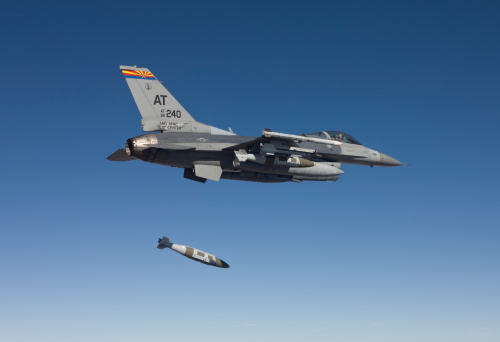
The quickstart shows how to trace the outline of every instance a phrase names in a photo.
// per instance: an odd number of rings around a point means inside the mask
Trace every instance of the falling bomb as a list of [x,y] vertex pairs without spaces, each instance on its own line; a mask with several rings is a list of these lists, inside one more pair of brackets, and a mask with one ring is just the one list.
[[158,240],[159,243],[157,247],[158,249],[162,249],[169,248],[193,260],[209,265],[222,268],[231,268],[227,263],[212,255],[198,249],[183,245],[174,244],[170,242],[169,238],[164,237]]

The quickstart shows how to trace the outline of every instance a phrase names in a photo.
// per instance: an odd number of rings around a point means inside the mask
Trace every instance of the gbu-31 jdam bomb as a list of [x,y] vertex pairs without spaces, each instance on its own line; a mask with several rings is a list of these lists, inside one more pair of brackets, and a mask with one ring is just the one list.
[[164,237],[158,240],[159,243],[157,247],[159,249],[169,248],[189,258],[194,260],[205,264],[222,268],[231,268],[227,263],[212,255],[198,249],[183,245],[174,244],[170,242],[169,238]]

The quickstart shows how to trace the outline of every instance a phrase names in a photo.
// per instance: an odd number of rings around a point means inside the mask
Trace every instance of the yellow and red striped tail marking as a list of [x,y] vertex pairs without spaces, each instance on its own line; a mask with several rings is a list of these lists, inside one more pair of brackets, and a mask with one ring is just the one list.
[[151,72],[147,71],[127,70],[123,69],[122,71],[124,76],[127,78],[144,79],[155,79],[154,75]]

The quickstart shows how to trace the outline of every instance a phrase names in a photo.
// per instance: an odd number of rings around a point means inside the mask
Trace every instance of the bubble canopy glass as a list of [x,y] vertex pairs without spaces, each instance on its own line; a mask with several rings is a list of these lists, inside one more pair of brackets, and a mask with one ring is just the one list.
[[338,131],[320,131],[322,132],[318,132],[307,134],[305,135],[307,136],[314,137],[324,139],[335,140],[341,142],[359,145],[361,145],[357,140],[350,135],[346,133]]

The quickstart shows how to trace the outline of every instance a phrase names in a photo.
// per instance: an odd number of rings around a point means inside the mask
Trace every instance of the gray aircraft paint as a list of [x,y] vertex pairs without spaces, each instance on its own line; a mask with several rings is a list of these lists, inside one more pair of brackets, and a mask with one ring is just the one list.
[[178,102],[147,68],[120,66],[142,117],[143,131],[162,131],[127,139],[125,150],[118,150],[106,159],[114,161],[128,161],[136,158],[148,162],[163,165],[184,168],[184,178],[204,183],[208,179],[213,180],[228,179],[259,182],[279,182],[312,180],[321,181],[336,181],[343,172],[340,168],[341,163],[375,166],[398,166],[403,164],[386,154],[365,147],[348,134],[336,131],[325,131],[302,135],[297,135],[274,132],[268,129],[264,130],[261,137],[242,136],[198,122]]

